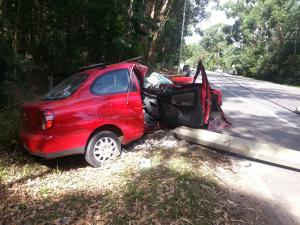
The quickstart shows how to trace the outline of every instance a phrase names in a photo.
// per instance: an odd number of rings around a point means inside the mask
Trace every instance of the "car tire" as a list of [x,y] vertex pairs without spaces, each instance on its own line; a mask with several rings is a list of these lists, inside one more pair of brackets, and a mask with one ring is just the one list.
[[88,164],[92,166],[93,167],[100,167],[106,165],[110,163],[118,157],[121,153],[121,144],[119,139],[117,135],[114,133],[110,131],[102,131],[93,135],[90,139],[87,146],[85,154],[85,158]]

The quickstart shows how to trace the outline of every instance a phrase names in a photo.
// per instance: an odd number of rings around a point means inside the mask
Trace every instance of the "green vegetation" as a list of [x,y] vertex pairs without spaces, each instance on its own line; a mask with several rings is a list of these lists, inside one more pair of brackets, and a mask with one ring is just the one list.
[[[216,174],[214,165],[229,164],[227,158],[206,150],[184,147],[168,149],[152,149],[130,152],[115,162],[108,168],[95,169],[87,166],[81,155],[47,161],[37,158],[22,151],[18,143],[19,113],[19,105],[25,101],[34,99],[43,94],[54,84],[61,80],[81,66],[103,61],[114,62],[141,55],[145,57],[147,64],[153,67],[165,67],[177,65],[178,59],[184,0],[84,0],[35,1],[31,0],[0,0],[0,174],[0,223],[7,224],[199,224],[232,224],[251,223],[270,224],[260,220],[263,213],[257,200],[249,201],[246,208],[244,199],[240,202],[234,201],[245,193],[235,193],[222,186],[220,179]],[[296,0],[240,0],[231,2],[224,6],[227,15],[235,19],[236,23],[232,26],[219,24],[205,31],[201,43],[187,46],[184,50],[185,60],[194,66],[201,55],[209,69],[221,68],[227,70],[235,69],[240,74],[273,81],[299,84],[300,61],[299,48],[300,17],[299,6]],[[189,0],[187,4],[185,35],[189,34],[189,26],[197,23],[207,16],[205,9],[209,0]],[[151,168],[140,168],[140,160],[145,157],[151,160]],[[253,206],[252,213],[247,221],[242,220],[249,210],[249,204]]]
[[18,105],[14,105],[8,109],[2,111],[2,113],[0,110],[0,131],[1,129],[0,136],[0,146],[13,146],[17,144],[18,137],[19,123],[19,110]]
[[[18,88],[24,86],[28,89],[26,81],[30,80],[29,87],[36,87],[32,84],[32,80],[40,80],[34,83],[39,86],[44,85],[41,92],[45,92],[48,82],[50,86],[76,70],[80,66],[103,61],[108,62],[114,62],[142,55],[146,58],[148,64],[155,65],[161,64],[175,66],[178,61],[180,39],[184,0],[175,1],[167,0],[152,0],[148,1],[134,0],[109,0],[99,1],[91,0],[85,1],[63,0],[59,1],[9,0],[0,0],[0,86],[6,86],[12,83],[17,84]],[[185,34],[189,33],[188,26],[201,20],[206,16],[205,7],[209,1],[197,1],[187,3]],[[9,94],[1,88],[0,93],[0,108],[15,101],[9,99]]]
[[[0,182],[0,194],[3,198],[0,202],[0,214],[1,222],[5,224],[119,224],[230,224],[250,223],[254,221],[264,222],[260,206],[249,211],[249,207],[255,207],[255,203],[247,199],[247,208],[243,201],[236,200],[235,193],[221,185],[220,179],[211,171],[217,171],[215,167],[231,165],[229,159],[220,154],[200,147],[191,151],[188,144],[184,147],[168,149],[156,148],[131,152],[126,154],[125,158],[117,160],[109,167],[102,169],[92,168],[82,163],[83,157],[71,157],[47,161],[38,159],[28,155],[17,152],[0,152]],[[146,156],[151,162],[151,166],[147,168],[140,168],[140,159]]]
[[299,85],[300,81],[300,5],[298,1],[294,0],[242,0],[238,1],[230,1],[222,7],[228,17],[236,20],[233,25],[218,24],[205,30],[199,45],[195,44],[186,47],[185,52],[185,58],[188,63],[194,65],[201,54],[208,68],[213,70],[220,69],[231,72],[235,71],[238,74],[280,83],[285,83]]
[[[143,1],[139,0],[87,1],[61,0],[63,1],[0,0],[0,129],[3,131],[0,136],[0,144],[10,145],[11,140],[16,140],[18,126],[18,105],[25,101],[34,99],[42,95],[52,86],[76,70],[80,66],[102,61],[113,62],[140,55],[144,56],[148,65],[159,68],[177,65],[178,60],[184,0],[175,1],[169,0],[157,0]],[[242,0],[231,1],[222,7],[228,17],[235,19],[235,23],[231,26],[222,24],[215,25],[204,31],[200,44],[186,46],[184,50],[184,56],[187,63],[195,65],[201,55],[208,69],[222,69],[226,71],[234,71],[239,74],[281,83],[300,85],[300,48],[299,44],[300,22],[300,6],[296,0]],[[189,28],[207,17],[208,13],[205,11],[208,1],[187,1],[186,22],[183,35],[191,34]]]
[[[178,64],[179,49],[184,0],[151,0],[147,1],[135,0],[107,0],[101,1],[89,0],[85,1],[71,0],[49,1],[19,0],[0,0],[0,127],[1,131],[0,138],[0,145],[9,145],[12,140],[16,140],[18,125],[18,105],[26,101],[35,99],[44,94],[54,85],[84,65],[102,62],[114,62],[143,55],[148,65],[155,67],[173,66]],[[205,7],[209,1],[197,1],[187,2],[186,16],[184,34],[189,34],[188,26],[196,23],[206,17]]]

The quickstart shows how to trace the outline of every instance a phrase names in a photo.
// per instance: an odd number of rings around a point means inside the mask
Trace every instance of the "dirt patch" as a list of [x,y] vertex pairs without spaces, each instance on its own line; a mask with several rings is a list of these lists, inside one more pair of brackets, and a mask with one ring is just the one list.
[[230,171],[231,165],[231,159],[224,155],[200,146],[177,140],[170,131],[157,131],[128,146],[125,146],[121,157],[110,165],[99,169],[89,167],[81,156],[69,157],[48,161],[31,156],[17,150],[10,152],[2,150],[0,162],[1,191],[0,210],[0,224],[267,224],[260,211],[254,207],[256,202],[250,199],[247,203],[247,208],[253,207],[254,213],[250,213],[243,209],[243,202],[237,202],[235,197],[236,193],[222,186],[222,177],[218,175],[216,168],[221,167]]

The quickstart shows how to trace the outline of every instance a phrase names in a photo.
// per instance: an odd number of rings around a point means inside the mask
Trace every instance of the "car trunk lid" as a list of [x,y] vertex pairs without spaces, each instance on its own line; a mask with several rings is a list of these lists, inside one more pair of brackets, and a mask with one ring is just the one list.
[[22,105],[21,108],[20,114],[21,120],[21,124],[22,128],[32,131],[41,131],[41,116],[44,108],[45,109],[49,104],[49,102],[47,101],[32,101],[34,102],[27,103]]

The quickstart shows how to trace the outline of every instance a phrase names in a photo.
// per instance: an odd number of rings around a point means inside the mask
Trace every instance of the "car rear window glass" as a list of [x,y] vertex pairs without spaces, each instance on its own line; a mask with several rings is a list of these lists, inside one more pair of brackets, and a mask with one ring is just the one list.
[[45,95],[43,99],[50,100],[62,99],[67,97],[73,94],[80,86],[86,79],[89,76],[85,74],[74,74],[64,80],[57,85]]
[[94,82],[91,88],[92,93],[97,94],[105,94],[122,93],[127,92],[128,88],[129,77],[129,73],[127,69],[123,69],[125,70],[117,70],[109,72],[98,77]]

